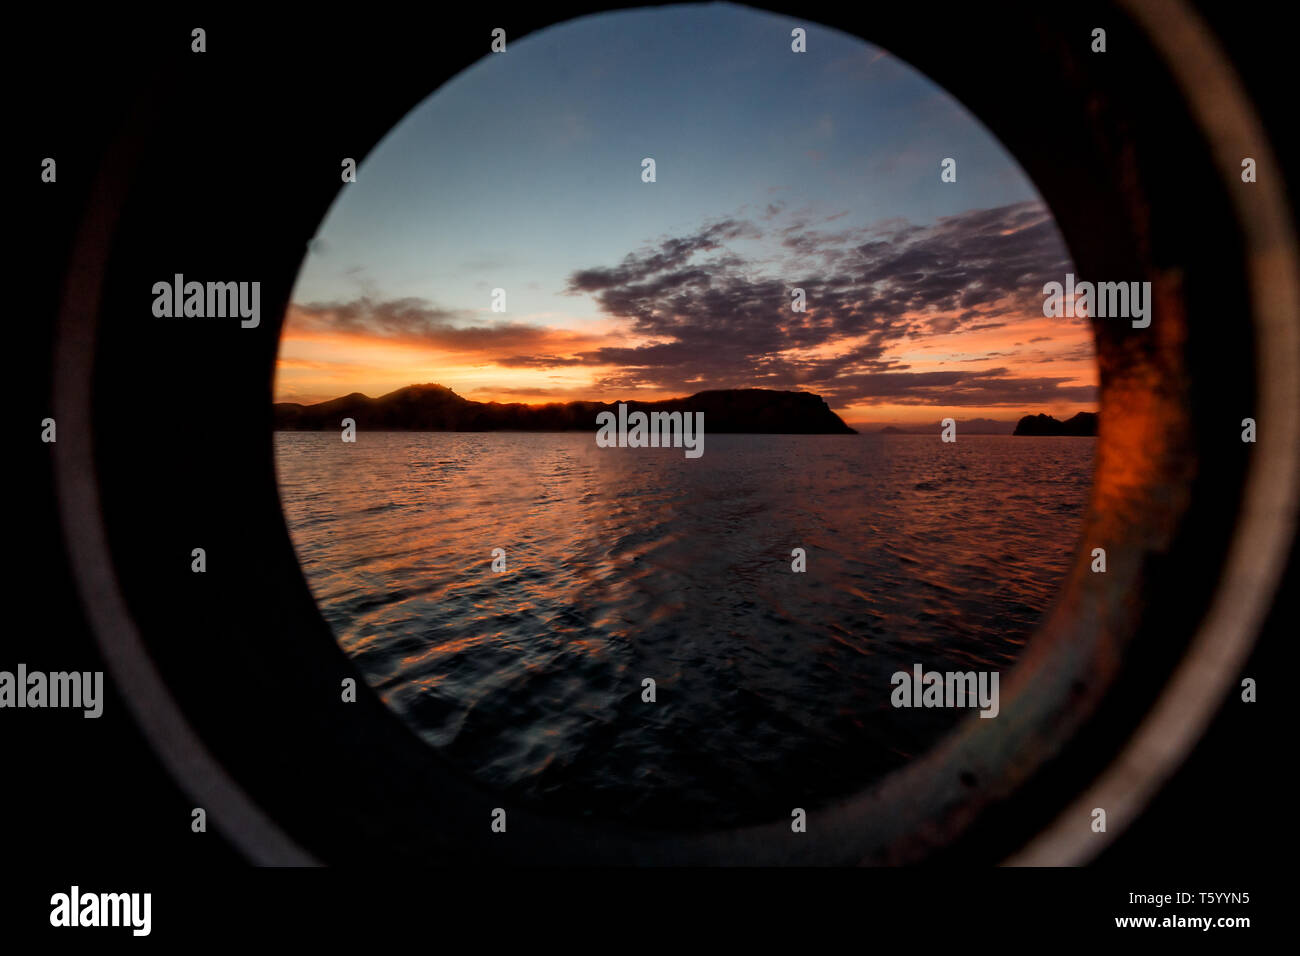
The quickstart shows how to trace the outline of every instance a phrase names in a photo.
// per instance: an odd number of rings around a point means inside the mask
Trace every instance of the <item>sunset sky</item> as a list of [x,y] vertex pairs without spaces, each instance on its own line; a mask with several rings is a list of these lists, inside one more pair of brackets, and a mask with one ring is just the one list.
[[[710,388],[761,387],[815,391],[849,422],[935,423],[940,417],[1013,419],[1038,410],[1062,416],[1096,408],[1097,373],[1087,321],[1042,317],[1042,285],[1075,269],[1050,213],[1016,162],[962,106],[910,66],[855,38],[800,21],[725,4],[620,12],[589,17],[508,42],[507,53],[487,56],[422,102],[360,163],[357,182],[343,185],[301,270],[284,327],[275,390],[276,401],[315,402],[358,391],[374,396],[414,383],[439,382],[469,399],[529,402],[668,398]],[[808,53],[791,53],[790,30],[806,27]],[[957,159],[957,183],[940,182],[940,161]],[[655,158],[657,182],[641,182],[641,158]],[[792,312],[790,289],[806,290],[807,312]],[[491,291],[505,288],[507,312],[491,312]]]

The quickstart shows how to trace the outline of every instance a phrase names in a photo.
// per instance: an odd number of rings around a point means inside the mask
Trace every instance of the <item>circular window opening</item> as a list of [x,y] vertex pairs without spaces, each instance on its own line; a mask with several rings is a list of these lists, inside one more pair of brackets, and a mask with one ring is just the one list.
[[919,756],[973,713],[997,714],[1000,677],[1012,668],[1074,563],[1092,482],[1098,370],[1085,308],[1045,317],[1044,286],[1076,272],[1053,216],[1022,169],[981,123],[936,84],[886,51],[843,33],[746,8],[717,5],[612,12],[570,21],[521,39],[457,76],[413,109],[362,162],[343,164],[344,183],[300,271],[282,333],[275,383],[276,461],[282,506],[307,583],[340,645],[388,706],[455,767],[516,799],[557,810],[680,830],[768,821],[857,792]]

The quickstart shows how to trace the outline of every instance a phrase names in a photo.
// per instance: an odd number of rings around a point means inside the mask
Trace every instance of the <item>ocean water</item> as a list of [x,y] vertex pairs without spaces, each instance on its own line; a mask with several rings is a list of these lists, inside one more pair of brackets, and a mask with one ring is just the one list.
[[[1008,670],[1052,601],[1073,554],[1092,478],[1095,439],[963,436],[953,445],[932,437],[707,435],[703,457],[686,460],[681,449],[599,449],[590,433],[363,433],[346,445],[335,432],[275,435],[281,500],[297,553],[318,605],[340,644],[389,707],[453,765],[513,799],[567,813],[618,818],[649,826],[710,827],[787,817],[791,806],[815,806],[858,789],[921,754],[970,710],[892,708],[890,675],[902,669]],[[792,572],[794,548],[806,550],[807,572]],[[642,702],[643,679],[656,683],[656,702]],[[491,570],[495,548],[505,552],[505,573]]]

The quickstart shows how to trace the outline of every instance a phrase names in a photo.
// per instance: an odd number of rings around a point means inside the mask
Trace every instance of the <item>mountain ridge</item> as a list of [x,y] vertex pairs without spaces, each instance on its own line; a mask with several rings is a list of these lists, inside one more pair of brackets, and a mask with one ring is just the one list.
[[1061,421],[1049,415],[1043,414],[1023,416],[1017,424],[1013,434],[1019,436],[1069,436],[1092,437],[1097,435],[1098,423],[1098,413],[1080,412],[1065,421]]
[[617,412],[619,404],[626,404],[629,412],[704,412],[706,429],[712,433],[775,434],[857,434],[814,393],[757,389],[705,390],[686,397],[654,401],[599,402],[579,401],[533,405],[519,403],[477,402],[463,398],[445,386],[430,383],[403,387],[375,398],[356,392],[311,405],[283,401],[272,406],[275,431],[310,431],[339,429],[343,418],[352,418],[359,429],[404,431],[596,431],[596,416],[603,411]]

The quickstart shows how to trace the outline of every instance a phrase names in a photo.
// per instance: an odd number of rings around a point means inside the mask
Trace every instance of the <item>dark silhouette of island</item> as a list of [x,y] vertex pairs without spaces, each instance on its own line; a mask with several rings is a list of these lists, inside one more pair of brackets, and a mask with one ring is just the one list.
[[1081,412],[1063,422],[1045,414],[1023,416],[1015,427],[1014,435],[1043,436],[1097,436],[1098,417],[1097,413]]
[[[617,403],[581,401],[538,405],[471,401],[438,384],[410,385],[374,399],[358,392],[317,404],[275,403],[273,410],[275,431],[338,430],[344,417],[354,419],[357,428],[384,431],[593,431],[597,428],[596,417],[603,410],[618,413]],[[707,390],[688,397],[649,402],[627,401],[628,412],[703,412],[706,431],[713,433],[802,434],[857,434],[814,393],[759,389]]]

